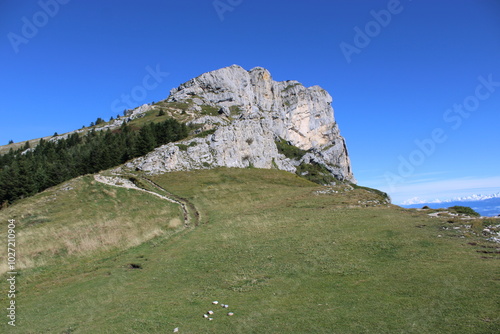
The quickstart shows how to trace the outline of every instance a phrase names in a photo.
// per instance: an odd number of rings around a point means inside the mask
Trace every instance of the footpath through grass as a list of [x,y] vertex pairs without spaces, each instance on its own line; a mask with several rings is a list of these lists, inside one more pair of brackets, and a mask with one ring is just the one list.
[[[197,227],[159,236],[127,249],[104,250],[71,262],[49,264],[23,270],[18,280],[18,319],[16,329],[2,323],[3,328],[16,333],[167,333],[178,327],[180,333],[496,333],[500,331],[500,262],[498,258],[484,259],[468,243],[473,240],[441,235],[441,223],[421,213],[384,205],[364,207],[369,201],[380,199],[376,193],[341,185],[324,194],[315,193],[324,188],[282,171],[253,169],[220,169],[185,173],[170,173],[152,179],[176,196],[188,199],[202,212],[203,223]],[[117,191],[113,200],[120,206],[145,215],[149,205],[139,203]],[[56,200],[46,203],[45,217],[50,220],[52,208],[65,204]],[[8,214],[19,214],[14,207],[0,213],[1,220],[9,219]],[[165,215],[166,222],[178,216],[179,212],[172,210]],[[88,184],[108,192],[116,189],[99,184]],[[213,322],[202,317],[208,310],[214,310]],[[229,305],[228,310],[210,303],[215,300]],[[6,294],[1,294],[0,305],[6,305]],[[139,215],[131,220],[144,224]],[[226,316],[230,310],[235,316]]]

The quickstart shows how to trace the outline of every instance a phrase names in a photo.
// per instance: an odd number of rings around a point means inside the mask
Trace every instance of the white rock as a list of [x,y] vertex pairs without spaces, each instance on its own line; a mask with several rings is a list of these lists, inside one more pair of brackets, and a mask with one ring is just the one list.
[[[221,167],[237,167],[276,168],[293,172],[300,163],[322,163],[337,179],[355,181],[351,169],[349,158],[344,140],[335,121],[333,110],[331,106],[332,98],[327,92],[318,86],[306,88],[296,81],[275,82],[268,71],[259,67],[247,71],[236,65],[203,74],[187,82],[172,90],[167,102],[191,100],[196,94],[196,101],[223,110],[222,116],[198,116],[190,123],[197,124],[211,124],[218,127],[215,133],[206,137],[182,141],[183,145],[190,145],[187,150],[181,150],[173,143],[162,146],[144,157],[137,158],[128,163],[128,167],[145,171],[151,174],[158,174],[166,172]],[[276,138],[281,138],[308,152],[301,160],[291,160],[278,152],[275,142]]]

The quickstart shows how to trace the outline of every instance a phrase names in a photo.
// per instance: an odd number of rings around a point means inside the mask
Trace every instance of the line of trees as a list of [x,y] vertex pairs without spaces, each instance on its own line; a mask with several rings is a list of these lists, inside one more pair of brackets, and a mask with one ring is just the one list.
[[25,147],[16,151],[12,150],[7,154],[0,156],[0,204],[4,205],[19,199],[33,195],[48,188],[78,176],[97,172],[120,165],[133,158],[145,155],[157,147],[167,143],[177,141],[187,137],[188,131],[186,125],[173,119],[169,119],[160,123],[150,123],[137,130],[132,129],[129,125],[125,124],[119,129],[114,131],[97,131],[93,130],[82,136],[76,133],[70,135],[66,138],[60,138],[48,141],[42,139],[35,148],[30,148],[28,142]]

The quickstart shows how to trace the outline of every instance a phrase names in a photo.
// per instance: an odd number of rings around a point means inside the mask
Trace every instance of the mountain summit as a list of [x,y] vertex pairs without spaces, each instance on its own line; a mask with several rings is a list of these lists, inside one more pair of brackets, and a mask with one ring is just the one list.
[[[163,102],[165,106],[177,108],[177,113],[182,114],[189,118],[189,125],[196,129],[197,135],[184,141],[161,146],[145,156],[131,161],[125,166],[153,174],[157,174],[165,172],[220,167],[236,167],[275,168],[305,175],[319,174],[327,180],[335,179],[355,182],[344,138],[340,134],[331,105],[332,97],[319,86],[305,87],[297,81],[274,81],[268,70],[258,67],[248,71],[237,65],[228,67],[203,74],[171,90],[168,98]],[[158,103],[155,108],[162,107]]]

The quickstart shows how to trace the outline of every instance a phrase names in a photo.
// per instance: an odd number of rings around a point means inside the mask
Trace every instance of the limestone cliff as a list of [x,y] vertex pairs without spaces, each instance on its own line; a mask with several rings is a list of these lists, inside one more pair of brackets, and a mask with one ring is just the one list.
[[[187,105],[187,112],[193,117],[190,123],[199,125],[200,136],[177,143],[172,143],[158,148],[149,154],[128,163],[127,167],[143,170],[153,174],[171,171],[209,168],[222,166],[235,167],[277,168],[293,172],[302,164],[323,165],[336,179],[354,181],[349,158],[345,142],[334,119],[331,96],[319,86],[305,87],[297,81],[274,81],[266,69],[258,67],[248,71],[237,65],[202,74],[172,90],[166,102]],[[304,151],[301,156],[288,157],[279,152],[276,142],[282,140]]]

